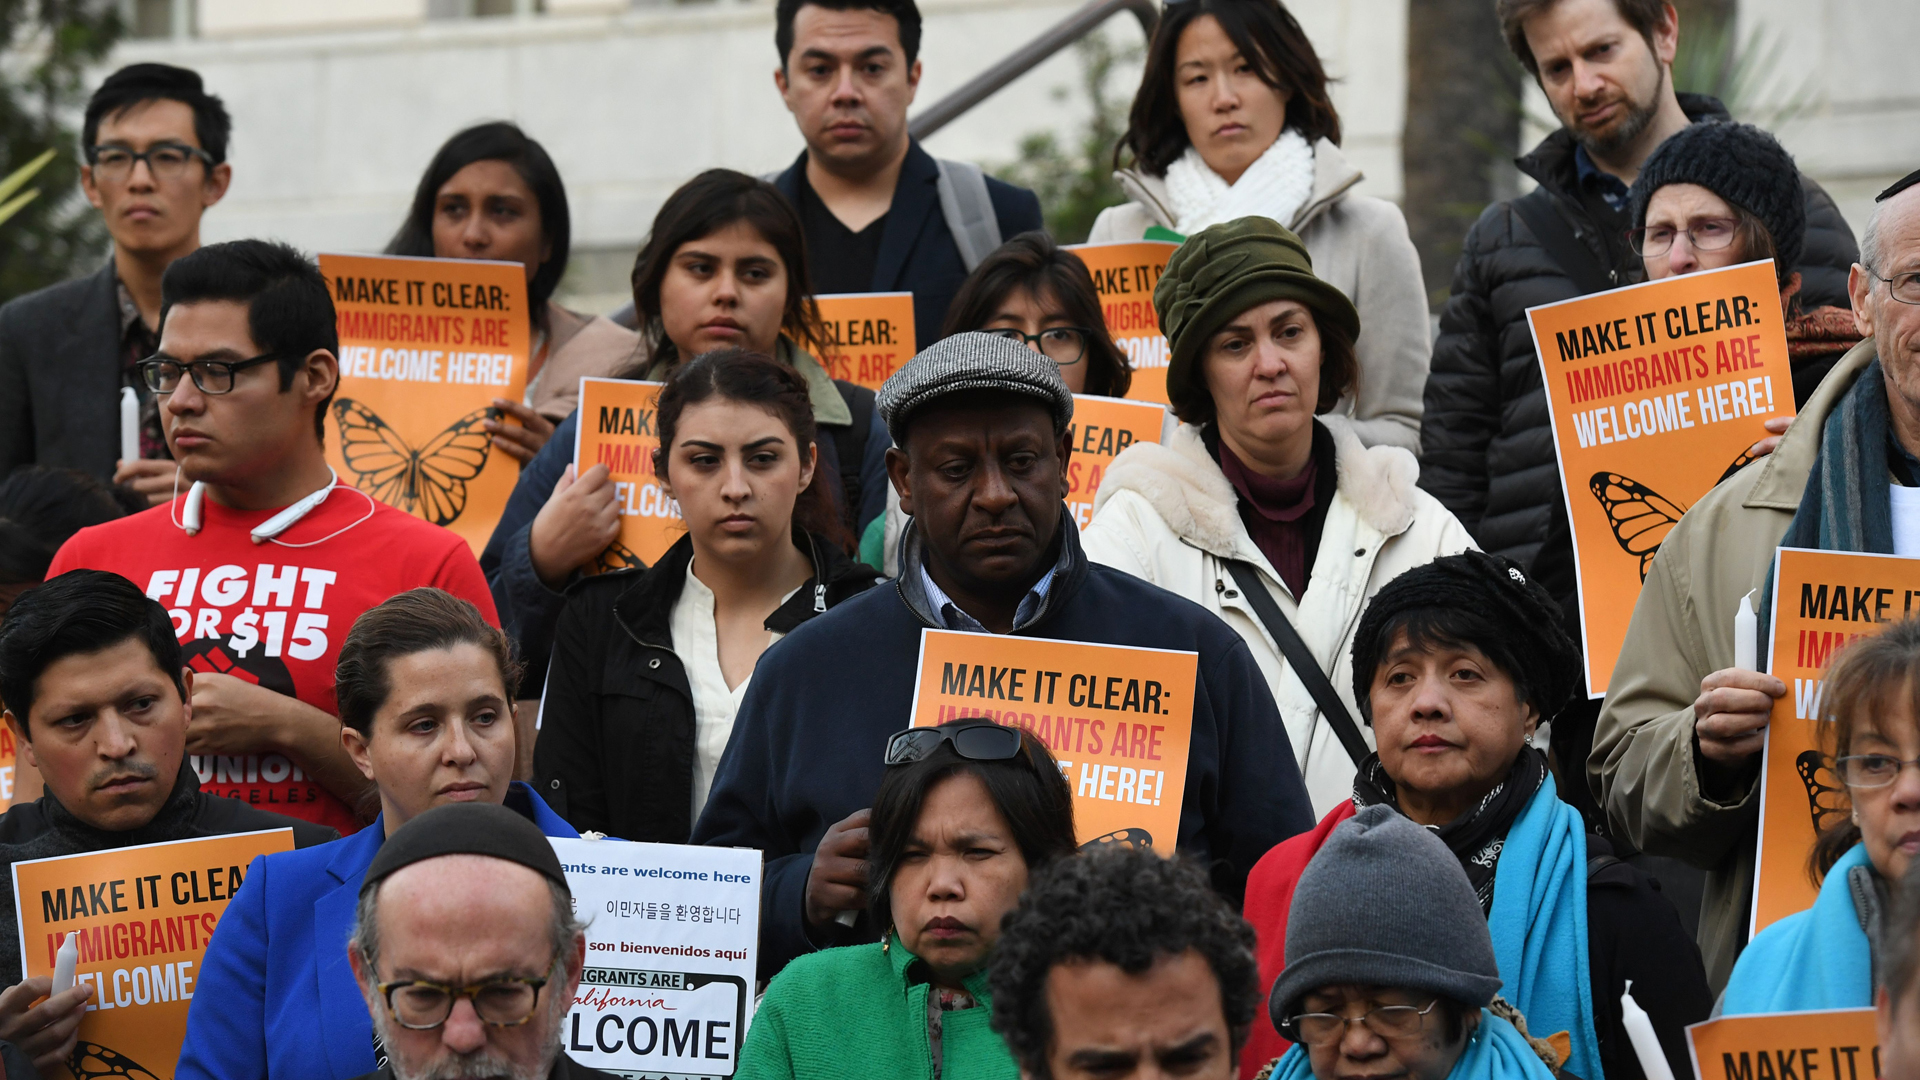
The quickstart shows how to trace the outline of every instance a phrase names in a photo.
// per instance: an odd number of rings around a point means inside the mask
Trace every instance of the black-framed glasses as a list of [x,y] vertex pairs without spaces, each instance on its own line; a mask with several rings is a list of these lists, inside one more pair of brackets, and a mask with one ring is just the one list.
[[1835,771],[1849,788],[1873,789],[1888,786],[1897,779],[1904,768],[1910,765],[1920,765],[1920,759],[1906,760],[1883,754],[1845,755],[1835,761]]
[[126,146],[117,144],[96,145],[87,148],[87,157],[97,179],[115,183],[124,182],[131,174],[135,163],[144,161],[155,180],[172,180],[183,176],[192,160],[200,160],[209,171],[215,164],[211,155],[203,150],[180,143],[163,142],[139,153]]
[[1385,1038],[1401,1038],[1417,1035],[1423,1028],[1425,1019],[1437,1005],[1440,999],[1436,998],[1423,1008],[1406,1005],[1391,1005],[1377,1006],[1356,1017],[1346,1017],[1331,1013],[1303,1013],[1284,1020],[1280,1026],[1281,1033],[1291,1041],[1312,1046],[1324,1046],[1340,1040],[1351,1023],[1362,1023],[1375,1034]]
[[986,761],[1013,759],[1020,753],[1022,743],[1020,729],[1001,725],[989,720],[982,720],[977,723],[953,725],[939,728],[914,728],[896,733],[888,741],[884,761],[887,766],[904,765],[922,760],[934,753],[943,743],[950,742],[961,757],[971,760]]
[[431,1030],[442,1026],[450,1017],[454,1005],[462,998],[471,999],[476,1014],[484,1023],[496,1027],[512,1027],[526,1024],[534,1015],[541,989],[551,980],[547,977],[529,978],[499,978],[461,987],[424,980],[405,980],[378,984],[377,988],[395,1022],[410,1030]]
[[1920,306],[1920,272],[1907,272],[1898,274],[1891,278],[1882,276],[1870,266],[1862,266],[1874,280],[1888,282],[1889,292],[1893,299],[1906,304]]
[[1081,327],[1054,327],[1044,329],[1038,334],[1027,334],[1016,328],[990,328],[984,332],[1029,345],[1052,360],[1060,367],[1070,366],[1077,363],[1084,357],[1091,331]]
[[1684,234],[1692,248],[1699,251],[1713,251],[1724,250],[1732,244],[1738,232],[1738,220],[1731,218],[1713,218],[1696,221],[1683,230],[1669,226],[1647,226],[1627,231],[1627,236],[1632,249],[1641,257],[1656,257],[1667,253],[1678,236]]
[[146,385],[156,394],[170,394],[180,386],[183,375],[190,376],[194,385],[203,393],[214,395],[224,394],[233,390],[235,373],[281,358],[279,353],[269,353],[238,361],[223,361],[201,360],[184,363],[175,359],[158,356],[141,361],[137,366]]

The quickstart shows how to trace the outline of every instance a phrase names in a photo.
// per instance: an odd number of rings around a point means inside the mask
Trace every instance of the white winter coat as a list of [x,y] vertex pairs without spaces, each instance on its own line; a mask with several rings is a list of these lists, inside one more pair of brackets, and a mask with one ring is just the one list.
[[[1351,193],[1363,177],[1333,143],[1323,138],[1315,142],[1313,188],[1306,202],[1283,225],[1297,234],[1308,250],[1316,276],[1336,287],[1353,302],[1360,316],[1361,332],[1354,346],[1359,370],[1356,393],[1341,401],[1334,411],[1357,420],[1355,431],[1365,445],[1398,445],[1418,453],[1425,387],[1431,360],[1432,331],[1419,259],[1400,208],[1389,201]],[[1092,227],[1089,242],[1140,241],[1149,225],[1174,228],[1163,179],[1130,169],[1113,174],[1132,201],[1102,211]]]
[[1100,485],[1091,522],[1082,532],[1083,547],[1091,560],[1129,572],[1209,608],[1246,640],[1277,702],[1317,817],[1352,796],[1354,764],[1229,574],[1222,560],[1239,559],[1252,564],[1336,689],[1370,746],[1373,740],[1352,695],[1351,645],[1366,601],[1386,583],[1409,569],[1474,546],[1467,531],[1442,504],[1416,486],[1418,467],[1410,452],[1394,446],[1363,447],[1347,418],[1329,415],[1316,418],[1331,431],[1335,447],[1336,493],[1327,512],[1306,592],[1296,599],[1251,538],[1239,515],[1237,493],[1205,448],[1198,428],[1181,423],[1165,445],[1135,443],[1115,459]]

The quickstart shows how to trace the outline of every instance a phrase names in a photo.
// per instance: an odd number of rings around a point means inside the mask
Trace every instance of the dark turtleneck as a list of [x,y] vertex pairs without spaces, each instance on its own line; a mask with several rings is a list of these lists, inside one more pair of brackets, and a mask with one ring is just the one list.
[[1311,454],[1305,468],[1292,479],[1278,480],[1262,475],[1245,464],[1219,437],[1217,425],[1207,425],[1202,439],[1238,496],[1238,512],[1254,544],[1268,560],[1297,601],[1307,588],[1328,509],[1334,498],[1337,483],[1332,435],[1324,425],[1314,422]]

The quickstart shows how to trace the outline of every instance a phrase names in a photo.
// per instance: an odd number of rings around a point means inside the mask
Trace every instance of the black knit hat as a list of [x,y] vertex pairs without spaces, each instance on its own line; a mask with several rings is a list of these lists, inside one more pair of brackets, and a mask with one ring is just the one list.
[[1655,190],[1670,184],[1687,183],[1704,187],[1730,204],[1753,214],[1764,224],[1774,244],[1777,279],[1784,285],[1798,264],[1806,231],[1805,195],[1794,159],[1774,137],[1756,126],[1726,121],[1701,121],[1687,126],[1663,142],[1645,162],[1631,190],[1633,227],[1644,227],[1648,203]]
[[1507,656],[1518,669],[1506,673],[1525,686],[1544,720],[1552,720],[1581,685],[1583,667],[1580,652],[1562,627],[1560,607],[1541,585],[1531,581],[1518,565],[1505,557],[1471,549],[1409,570],[1387,583],[1368,603],[1352,645],[1352,671],[1355,698],[1370,723],[1369,693],[1380,657],[1391,643],[1383,632],[1408,613],[1420,609],[1451,609],[1484,628],[1470,644],[1493,656]]
[[361,893],[376,886],[386,877],[409,865],[445,855],[467,854],[491,857],[521,865],[540,873],[564,889],[569,887],[555,849],[537,826],[513,810],[490,802],[445,803],[413,818],[387,838],[366,871]]

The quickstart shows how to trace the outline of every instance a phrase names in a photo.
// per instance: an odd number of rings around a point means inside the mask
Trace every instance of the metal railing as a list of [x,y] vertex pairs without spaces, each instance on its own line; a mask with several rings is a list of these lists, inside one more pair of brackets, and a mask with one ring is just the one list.
[[1137,18],[1147,38],[1151,39],[1159,18],[1158,6],[1151,0],[1090,0],[1085,6],[912,118],[909,124],[910,133],[917,139],[924,139],[1061,50],[1081,39],[1114,15],[1127,11]]

